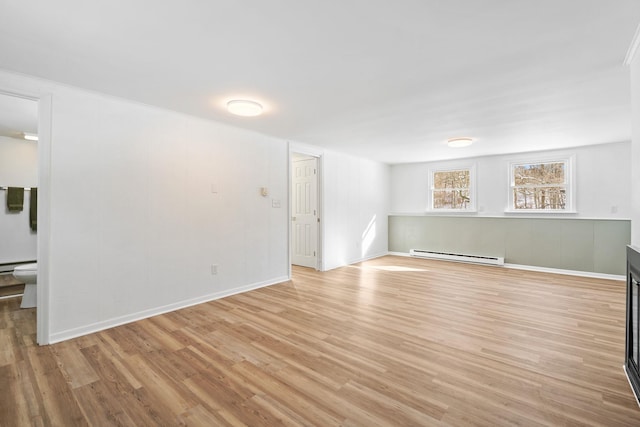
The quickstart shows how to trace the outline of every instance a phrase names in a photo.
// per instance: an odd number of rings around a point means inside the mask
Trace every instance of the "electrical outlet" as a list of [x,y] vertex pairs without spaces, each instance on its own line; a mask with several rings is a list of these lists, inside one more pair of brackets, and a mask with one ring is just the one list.
[[218,265],[216,264],[212,264],[211,267],[211,274],[213,275],[217,275],[218,271]]

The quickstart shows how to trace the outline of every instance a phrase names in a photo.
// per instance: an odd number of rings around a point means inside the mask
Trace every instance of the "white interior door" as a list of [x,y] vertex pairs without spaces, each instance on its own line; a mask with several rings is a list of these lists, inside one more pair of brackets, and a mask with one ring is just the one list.
[[303,160],[293,160],[292,165],[292,241],[291,243],[292,264],[309,267],[317,268],[318,221],[317,180],[317,157]]

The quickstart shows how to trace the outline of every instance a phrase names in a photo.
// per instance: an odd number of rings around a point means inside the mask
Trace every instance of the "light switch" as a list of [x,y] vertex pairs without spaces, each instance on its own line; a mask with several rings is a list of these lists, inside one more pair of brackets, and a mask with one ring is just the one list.
[[279,208],[281,207],[281,203],[279,199],[272,199],[272,207],[275,208]]

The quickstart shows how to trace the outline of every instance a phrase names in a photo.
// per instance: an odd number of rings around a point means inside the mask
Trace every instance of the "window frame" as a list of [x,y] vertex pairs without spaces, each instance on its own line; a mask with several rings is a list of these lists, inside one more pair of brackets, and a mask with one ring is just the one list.
[[[577,213],[575,209],[575,155],[565,156],[539,158],[524,158],[510,161],[508,169],[508,188],[507,207],[504,211],[508,213],[527,214],[539,214],[541,213],[554,215],[557,214],[573,214]],[[522,165],[526,165],[549,164],[550,163],[565,163],[565,191],[566,197],[564,209],[516,209],[514,205],[514,188],[515,190],[514,167]]]
[[[462,164],[458,166],[446,167],[435,167],[429,169],[428,186],[428,199],[427,212],[436,213],[476,213],[478,204],[476,200],[477,194],[476,190],[477,186],[476,179],[476,163],[470,164]],[[434,174],[438,172],[444,172],[459,171],[462,170],[469,170],[469,186],[468,188],[470,201],[466,209],[460,208],[453,209],[451,208],[434,208],[434,196],[435,186]]]

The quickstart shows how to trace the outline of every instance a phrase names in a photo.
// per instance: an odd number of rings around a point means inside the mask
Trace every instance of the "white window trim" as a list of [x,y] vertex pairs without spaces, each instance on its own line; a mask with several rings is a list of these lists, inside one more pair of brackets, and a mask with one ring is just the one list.
[[[477,212],[477,207],[478,205],[476,201],[477,194],[476,189],[477,188],[476,181],[476,163],[468,164],[468,163],[457,166],[433,168],[429,169],[428,186],[428,201],[427,212],[434,213],[473,213]],[[467,209],[445,209],[439,208],[437,209],[433,207],[434,175],[437,172],[444,172],[458,170],[465,170],[469,170],[469,175],[470,183],[469,192],[471,200]]]
[[[526,158],[509,161],[507,174],[508,189],[507,206],[504,213],[529,214],[545,214],[552,215],[577,214],[576,208],[575,173],[575,155],[566,156],[537,158]],[[513,177],[513,167],[517,165],[526,164],[553,163],[558,163],[564,161],[566,170],[566,175],[568,182],[566,186],[567,191],[566,198],[566,208],[562,210],[542,209],[514,209],[513,193],[513,189],[515,185]]]

